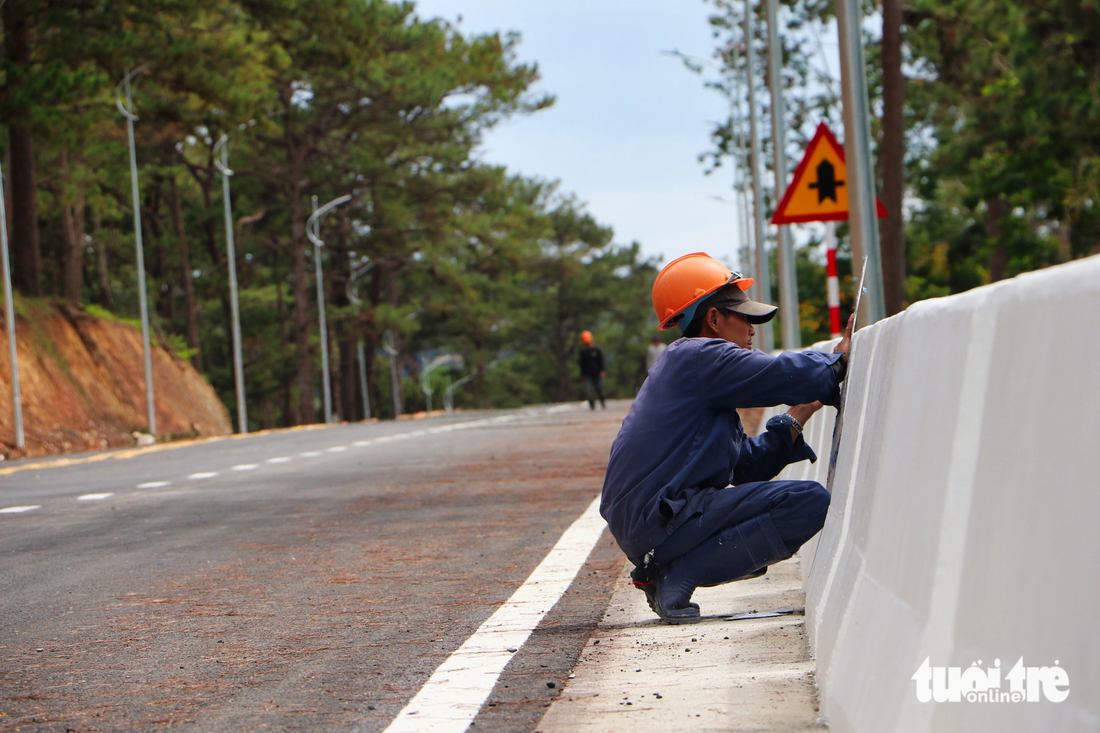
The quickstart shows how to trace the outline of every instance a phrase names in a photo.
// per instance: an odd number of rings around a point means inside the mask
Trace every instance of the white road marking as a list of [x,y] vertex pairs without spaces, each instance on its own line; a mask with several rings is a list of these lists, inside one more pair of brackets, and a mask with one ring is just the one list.
[[41,505],[32,505],[30,506],[15,506],[3,508],[0,508],[0,514],[18,513],[29,512],[41,508]]
[[545,615],[567,590],[607,525],[598,513],[600,501],[598,496],[580,517],[565,532],[554,547],[523,584],[476,632],[437,669],[417,694],[386,729],[386,733],[461,733],[466,730],[493,689],[503,669],[513,657],[514,651],[523,645]]
[[401,440],[406,439],[410,437],[410,433],[403,433],[401,434],[393,435],[392,440]]
[[137,485],[136,488],[140,489],[144,489],[159,488],[171,485],[171,481],[151,481],[153,482],[148,482]]
[[258,464],[240,464],[232,467],[232,470],[237,471],[245,471],[252,470],[258,467]]
[[298,455],[304,457],[318,457],[322,455],[322,453],[318,451],[306,451],[308,452],[303,452]]
[[337,452],[342,452],[347,450],[347,446],[334,446],[327,449],[326,448],[326,452],[336,453]]
[[188,478],[194,480],[205,479],[214,477],[218,475],[218,472],[198,472],[189,475]]
[[77,501],[93,501],[102,500],[114,496],[114,492],[108,492],[106,493],[95,493],[85,494],[77,497]]
[[379,443],[388,442],[394,439],[393,436],[381,436],[383,437],[376,438],[374,442]]
[[292,459],[289,457],[276,457],[269,459],[267,459],[266,463],[273,464],[283,463],[290,462]]
[[356,441],[352,444],[353,446],[362,447],[368,446],[372,444],[372,440],[363,440],[359,441]]

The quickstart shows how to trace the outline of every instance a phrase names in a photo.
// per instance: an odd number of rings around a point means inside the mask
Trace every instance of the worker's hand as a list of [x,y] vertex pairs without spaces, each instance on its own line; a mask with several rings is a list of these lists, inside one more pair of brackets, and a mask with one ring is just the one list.
[[[811,403],[794,406],[788,409],[787,414],[794,418],[804,429],[807,422],[812,415],[822,407],[822,403],[819,400]],[[798,440],[799,432],[793,426],[790,428],[792,443]]]
[[849,352],[853,328],[856,314],[852,313],[849,318],[845,329],[843,337],[834,349],[834,353],[840,353],[844,355],[844,360],[847,361]]
[[815,401],[811,403],[798,405],[790,407],[786,413],[790,415],[802,425],[805,426],[807,421],[824,405],[819,401]]

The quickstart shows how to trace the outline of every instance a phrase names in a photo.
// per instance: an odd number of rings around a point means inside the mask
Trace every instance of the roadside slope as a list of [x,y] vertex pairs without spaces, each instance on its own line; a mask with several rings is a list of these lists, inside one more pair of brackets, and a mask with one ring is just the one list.
[[[70,305],[20,299],[16,305],[16,329],[26,451],[16,451],[10,368],[6,347],[0,356],[0,451],[6,458],[29,457],[133,445],[132,430],[146,428],[146,412],[143,352],[140,332],[125,322],[102,319]],[[186,360],[181,359],[153,339],[153,375],[158,433],[165,436],[192,437],[222,435],[231,433],[229,414],[210,385]],[[0,337],[6,345],[7,334],[0,323]]]

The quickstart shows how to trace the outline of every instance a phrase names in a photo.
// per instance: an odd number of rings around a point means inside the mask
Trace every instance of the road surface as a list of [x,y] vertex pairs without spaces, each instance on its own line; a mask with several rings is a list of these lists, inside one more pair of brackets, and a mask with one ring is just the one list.
[[[430,677],[524,582],[599,493],[610,444],[627,407],[611,402],[605,412],[572,404],[493,413],[459,413],[430,419],[297,430],[136,452],[81,456],[65,467],[46,461],[0,468],[0,731],[228,730],[385,730]],[[624,560],[605,530],[567,591],[515,654],[478,710],[472,730],[534,730],[605,609]]]

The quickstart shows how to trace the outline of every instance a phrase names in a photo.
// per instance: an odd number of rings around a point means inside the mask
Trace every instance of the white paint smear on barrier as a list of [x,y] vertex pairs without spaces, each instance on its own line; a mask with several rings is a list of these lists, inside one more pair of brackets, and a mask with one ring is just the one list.
[[490,694],[504,668],[549,611],[569,587],[601,535],[606,524],[599,514],[599,496],[565,532],[551,551],[520,587],[479,629],[435,671],[424,686],[386,729],[386,733],[459,733],[467,729]]

